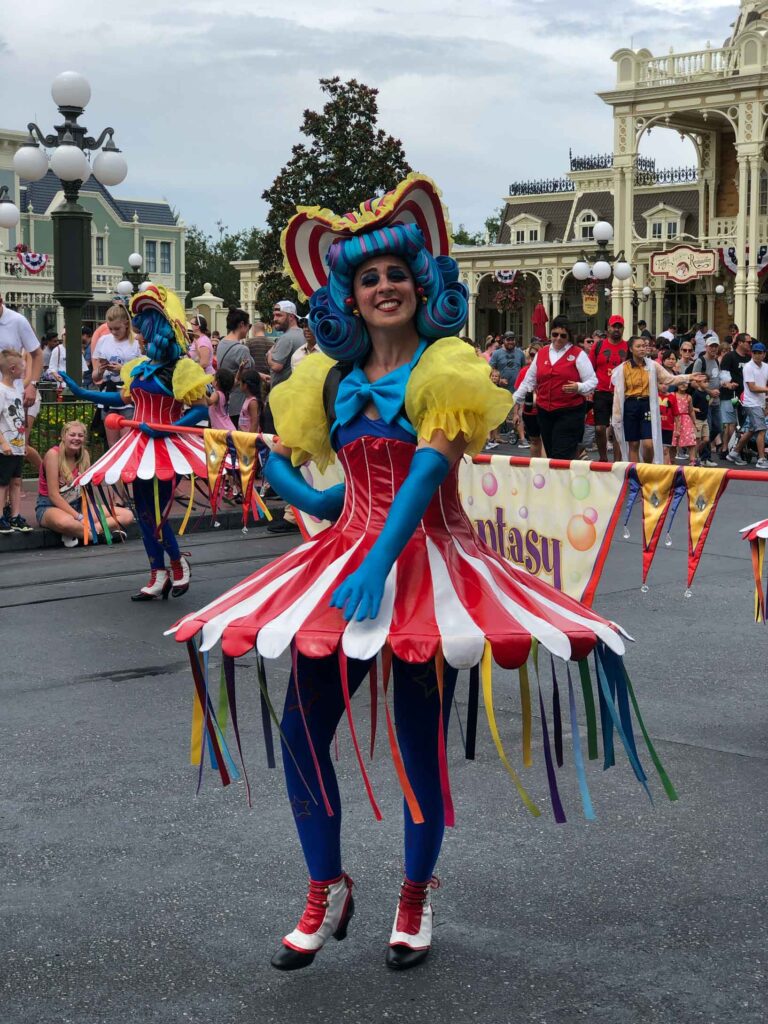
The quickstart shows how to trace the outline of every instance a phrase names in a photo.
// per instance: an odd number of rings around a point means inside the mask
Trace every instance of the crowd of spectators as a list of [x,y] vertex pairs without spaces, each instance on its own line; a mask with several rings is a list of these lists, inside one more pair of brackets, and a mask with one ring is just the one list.
[[[494,383],[513,392],[516,403],[508,419],[489,435],[486,452],[505,442],[554,458],[597,458],[603,462],[621,458],[669,463],[676,461],[713,468],[726,462],[743,467],[755,458],[755,468],[768,469],[765,447],[765,415],[768,375],[764,346],[732,324],[723,340],[705,323],[698,323],[686,332],[672,325],[655,338],[641,319],[636,333],[625,340],[623,318],[614,315],[605,330],[575,336],[563,317],[552,321],[549,340],[535,338],[523,349],[513,332],[488,337],[474,346],[478,357],[488,361]],[[573,382],[561,386],[556,396],[548,392],[544,402],[553,408],[542,410],[538,392],[536,358],[543,349],[549,373],[560,352],[571,352]],[[542,422],[548,424],[542,446]],[[554,413],[555,433],[549,432]],[[623,453],[619,435],[627,443]],[[672,380],[685,375],[688,381]],[[617,381],[621,397],[617,402]]]

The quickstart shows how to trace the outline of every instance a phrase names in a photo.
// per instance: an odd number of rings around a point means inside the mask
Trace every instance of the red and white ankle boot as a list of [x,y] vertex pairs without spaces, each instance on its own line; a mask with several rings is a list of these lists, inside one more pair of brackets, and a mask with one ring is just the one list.
[[178,560],[171,560],[170,567],[170,573],[172,584],[172,596],[177,597],[186,593],[189,588],[191,577],[191,569],[188,561],[184,554],[181,554]]
[[310,880],[306,906],[303,914],[295,929],[283,938],[283,944],[271,959],[272,966],[280,970],[288,971],[300,969],[310,965],[319,951],[330,937],[340,941],[346,938],[349,923],[354,913],[354,900],[352,896],[353,882],[345,873],[335,879],[321,882]]
[[431,946],[433,918],[433,912],[430,901],[430,889],[439,888],[439,882],[435,877],[424,883],[412,883],[406,877],[402,885],[395,919],[386,956],[387,967],[398,970],[404,970],[415,966],[426,958]]
[[131,596],[132,601],[140,602],[149,601],[157,599],[167,600],[172,585],[170,576],[168,570],[164,569],[152,569],[149,583],[140,589],[139,593]]

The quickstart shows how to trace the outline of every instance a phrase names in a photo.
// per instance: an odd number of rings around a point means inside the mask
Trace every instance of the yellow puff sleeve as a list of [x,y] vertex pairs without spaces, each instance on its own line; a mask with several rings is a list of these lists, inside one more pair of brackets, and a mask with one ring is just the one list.
[[291,458],[293,466],[299,466],[308,461],[314,461],[322,473],[336,457],[331,446],[329,428],[323,402],[323,390],[326,378],[335,361],[319,352],[308,356],[299,363],[287,380],[279,384],[271,391],[269,402],[277,433],[282,444],[291,449]]
[[131,382],[131,374],[134,368],[141,364],[150,361],[144,356],[140,356],[121,366],[120,375],[122,385],[121,389],[121,394],[125,401],[129,401],[129,394]]
[[503,422],[513,405],[510,392],[491,383],[489,365],[475,354],[474,348],[457,337],[450,337],[436,341],[428,347],[412,372],[406,389],[405,412],[420,438],[429,443],[435,430],[442,430],[450,441],[462,433],[467,444],[467,453],[471,455],[478,453],[486,442],[489,432]]
[[205,397],[207,386],[213,380],[213,376],[206,373],[200,365],[190,358],[180,358],[177,363],[173,372],[172,385],[174,396],[177,400],[189,405]]

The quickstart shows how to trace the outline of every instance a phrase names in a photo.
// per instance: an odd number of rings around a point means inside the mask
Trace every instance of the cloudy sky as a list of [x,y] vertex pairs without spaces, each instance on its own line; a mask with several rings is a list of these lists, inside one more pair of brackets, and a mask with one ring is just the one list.
[[[380,125],[402,139],[410,164],[438,180],[454,221],[478,230],[512,181],[564,173],[570,147],[577,155],[611,149],[611,114],[594,92],[612,88],[616,77],[610,54],[622,46],[646,47],[656,54],[721,45],[739,8],[735,0],[577,0],[283,0],[279,3],[260,0],[134,0],[130,3],[35,0],[14,5],[14,17],[0,26],[1,127],[22,130],[31,118],[49,130],[56,113],[49,94],[50,81],[61,70],[78,70],[89,78],[94,94],[83,121],[93,133],[110,123],[129,162],[129,176],[115,193],[129,198],[167,198],[186,220],[213,232],[219,219],[231,229],[263,224],[265,208],[259,196],[291,154],[304,108],[320,106],[319,77],[357,77],[380,90]],[[666,166],[688,162],[689,155],[674,135],[664,141],[657,132],[647,150]]]

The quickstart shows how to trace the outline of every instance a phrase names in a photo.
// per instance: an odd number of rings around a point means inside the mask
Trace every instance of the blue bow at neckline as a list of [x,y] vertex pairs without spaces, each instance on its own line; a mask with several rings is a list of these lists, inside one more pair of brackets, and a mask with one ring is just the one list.
[[374,382],[369,381],[361,367],[357,366],[340,382],[335,403],[335,412],[337,424],[345,426],[361,414],[370,402],[376,406],[380,417],[388,424],[393,423],[400,414],[404,404],[406,386],[412,370],[426,347],[426,342],[422,341],[410,363],[401,366]]

